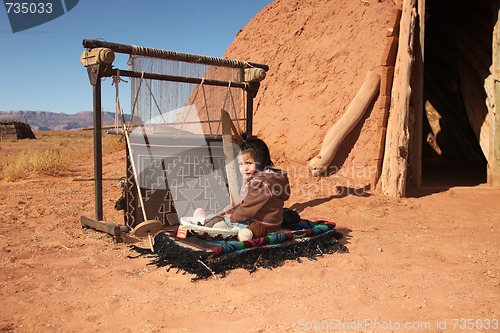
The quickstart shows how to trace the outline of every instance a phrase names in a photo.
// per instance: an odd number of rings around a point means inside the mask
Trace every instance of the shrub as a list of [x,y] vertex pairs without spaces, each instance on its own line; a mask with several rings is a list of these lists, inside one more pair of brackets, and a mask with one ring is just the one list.
[[[4,147],[2,147],[2,159],[0,159],[0,179],[11,180],[25,179],[34,174],[38,175],[61,176],[67,174],[76,164],[93,158],[93,133],[89,131],[45,131],[37,134],[37,140],[29,141],[29,146],[27,141],[21,140],[10,142]],[[120,136],[103,134],[102,143],[102,150],[104,156],[125,149],[125,141]]]
[[43,175],[57,176],[62,175],[69,170],[71,159],[67,153],[61,153],[59,150],[51,149],[40,151],[23,151],[4,162],[2,169],[2,178],[9,180],[25,179],[29,175],[33,173]]

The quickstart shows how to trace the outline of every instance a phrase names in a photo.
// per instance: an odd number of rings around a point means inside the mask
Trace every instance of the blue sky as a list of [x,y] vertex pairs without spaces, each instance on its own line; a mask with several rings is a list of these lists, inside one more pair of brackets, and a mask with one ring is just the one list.
[[[46,111],[71,114],[92,110],[92,87],[89,82],[86,70],[79,61],[83,48],[82,39],[101,39],[111,42],[149,47],[210,56],[221,57],[236,35],[250,20],[272,0],[182,0],[147,0],[141,1],[119,0],[80,0],[76,7],[59,17],[42,25],[16,33],[12,32],[4,5],[0,9],[0,111],[20,110],[33,111]],[[102,103],[104,110],[114,112],[114,89],[109,78],[103,81]],[[115,67],[126,68],[127,55],[118,54]],[[129,99],[120,102],[125,111],[129,108]]]

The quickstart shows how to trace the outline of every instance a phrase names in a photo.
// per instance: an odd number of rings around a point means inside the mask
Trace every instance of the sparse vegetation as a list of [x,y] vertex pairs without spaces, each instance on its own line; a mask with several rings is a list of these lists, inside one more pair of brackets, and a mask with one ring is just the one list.
[[[0,161],[0,179],[12,181],[25,179],[33,175],[39,175],[62,176],[67,175],[70,170],[82,160],[88,160],[93,158],[93,135],[92,131],[44,131],[36,133],[37,140],[29,140],[9,141],[1,143],[0,153],[2,157]],[[125,149],[125,142],[120,136],[103,134],[103,155],[110,154]]]

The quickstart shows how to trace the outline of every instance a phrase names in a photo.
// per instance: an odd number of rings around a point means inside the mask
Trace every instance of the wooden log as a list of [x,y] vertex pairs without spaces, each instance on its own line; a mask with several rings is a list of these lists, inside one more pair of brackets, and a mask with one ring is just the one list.
[[404,197],[405,195],[409,142],[409,104],[411,93],[410,82],[413,58],[413,37],[415,30],[416,13],[415,0],[404,0],[403,5],[403,10],[400,25],[400,32],[398,52],[395,71],[395,76],[391,95],[393,101],[389,115],[382,171],[380,179],[382,191],[388,196],[397,197]]
[[415,52],[414,59],[415,65],[412,71],[412,83],[413,91],[410,102],[414,106],[413,110],[414,112],[413,116],[415,120],[414,126],[410,130],[410,134],[411,138],[409,151],[411,157],[409,163],[409,168],[412,176],[411,179],[416,188],[420,188],[422,180],[422,145],[423,123],[424,95],[424,66],[425,44],[425,30],[426,4],[426,0],[419,0],[417,4],[417,13],[419,18],[418,23],[418,30],[419,34],[415,36]]
[[488,164],[488,180],[491,185],[495,187],[500,187],[500,113],[497,108],[500,104],[500,22],[498,18],[500,18],[500,5],[497,1],[495,4],[495,10],[497,14],[497,21],[495,24],[493,36],[493,76],[495,80],[495,107],[496,111],[494,114],[492,121],[492,127],[490,132],[491,144],[491,157]]
[[367,74],[361,87],[343,115],[330,129],[327,133],[323,141],[319,154],[311,159],[308,164],[313,176],[318,176],[325,175],[327,168],[332,161],[339,146],[345,138],[361,119],[363,115],[375,96],[379,92],[380,82],[380,76],[371,71]]
[[121,235],[121,231],[120,226],[109,222],[101,221],[89,217],[83,216],[81,216],[81,222],[82,226],[84,226],[92,228],[96,230],[104,232],[114,236],[119,236]]
[[258,67],[268,71],[269,69],[268,65],[240,61],[194,54],[184,53],[147,47],[115,43],[99,40],[84,39],[82,42],[83,47],[88,49],[101,47],[108,48],[115,52],[133,55],[138,55],[148,57],[173,60],[177,61],[200,64],[238,68]]

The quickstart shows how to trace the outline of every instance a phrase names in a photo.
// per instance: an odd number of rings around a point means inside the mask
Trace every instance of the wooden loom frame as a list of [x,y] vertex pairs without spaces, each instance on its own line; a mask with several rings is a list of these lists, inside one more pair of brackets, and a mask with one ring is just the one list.
[[[90,60],[82,55],[82,63],[87,69],[90,82],[93,87],[93,128],[94,162],[95,208],[95,217],[81,216],[82,227],[90,227],[105,232],[113,236],[116,242],[121,241],[121,233],[130,231],[127,226],[122,226],[112,223],[103,221],[103,203],[102,186],[103,182],[102,171],[102,126],[101,111],[102,107],[101,94],[101,79],[118,75],[124,77],[139,78],[188,83],[209,85],[240,88],[246,90],[246,135],[252,135],[253,112],[253,102],[261,83],[257,80],[253,80],[242,82],[212,80],[152,73],[137,72],[113,68],[112,63],[114,59],[114,54],[110,61],[103,60],[98,56]],[[114,43],[97,40],[84,39],[82,43],[89,54],[94,50],[104,49],[108,52],[112,52],[192,63],[225,67],[239,68],[243,70],[251,68],[256,68],[267,72],[269,68],[267,65],[221,58],[212,57],[144,47]]]

